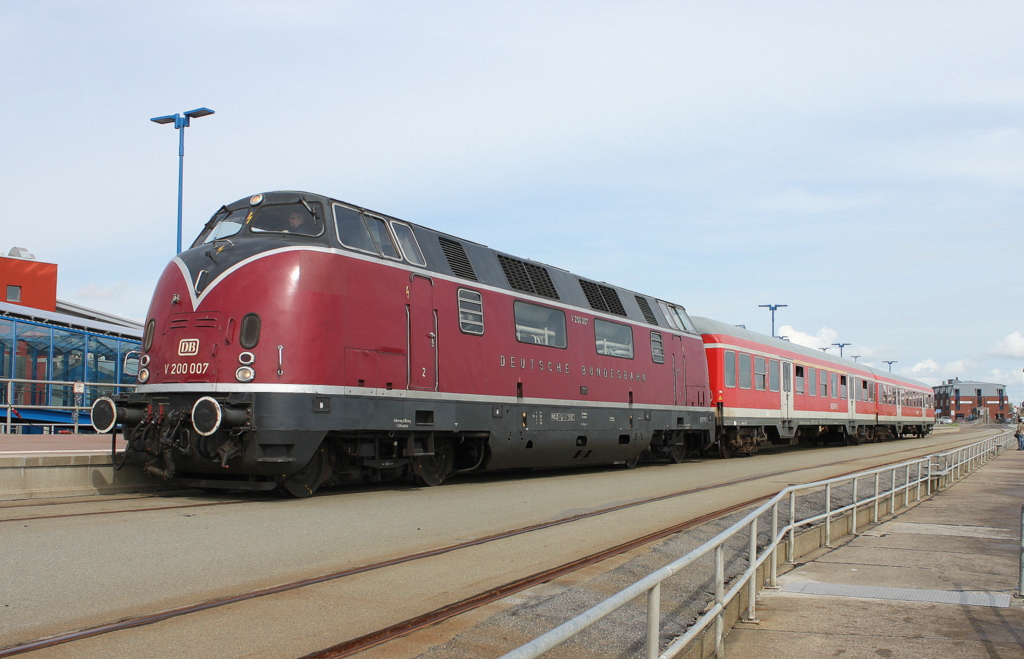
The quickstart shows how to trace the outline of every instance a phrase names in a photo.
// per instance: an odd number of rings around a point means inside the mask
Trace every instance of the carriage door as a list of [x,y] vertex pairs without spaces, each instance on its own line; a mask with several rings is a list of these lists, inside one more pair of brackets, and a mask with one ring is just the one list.
[[433,283],[431,279],[414,273],[411,277],[407,308],[408,320],[408,340],[410,372],[409,377],[410,389],[437,390],[437,320],[433,302]]
[[781,361],[782,371],[781,415],[783,421],[791,421],[793,416],[793,411],[794,407],[792,387],[792,363],[788,361]]
[[848,407],[850,420],[856,420],[857,406],[856,407],[857,395],[860,385],[860,379],[848,374],[847,379],[849,384],[848,389]]

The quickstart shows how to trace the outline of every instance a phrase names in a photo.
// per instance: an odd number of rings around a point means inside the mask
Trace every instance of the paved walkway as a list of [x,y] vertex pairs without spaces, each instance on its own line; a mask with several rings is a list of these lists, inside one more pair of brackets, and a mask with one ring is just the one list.
[[951,488],[832,550],[828,550],[778,578],[781,590],[763,591],[758,600],[758,624],[739,623],[726,639],[726,657],[772,659],[840,657],[844,659],[876,658],[967,659],[1024,658],[1024,610],[1021,599],[1015,599],[1019,576],[1021,506],[1024,501],[1024,452],[1010,450]]
[[[36,435],[28,434],[0,434],[0,456],[21,455],[37,455],[41,453],[66,454],[95,453],[104,453],[109,454],[111,446],[110,435],[40,434]],[[125,444],[122,435],[118,434],[118,450],[123,450]]]

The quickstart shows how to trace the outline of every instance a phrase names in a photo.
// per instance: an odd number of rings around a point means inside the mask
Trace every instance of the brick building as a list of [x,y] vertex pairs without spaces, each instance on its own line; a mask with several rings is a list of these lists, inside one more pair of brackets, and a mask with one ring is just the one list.
[[949,417],[953,419],[970,420],[979,418],[996,421],[1012,417],[1014,409],[1006,394],[1006,384],[990,383],[952,379],[934,387],[937,417]]

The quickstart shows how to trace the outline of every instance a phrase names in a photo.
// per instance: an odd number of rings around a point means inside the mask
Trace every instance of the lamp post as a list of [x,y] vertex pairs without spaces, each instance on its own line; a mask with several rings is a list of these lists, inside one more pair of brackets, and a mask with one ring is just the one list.
[[884,363],[888,364],[888,369],[891,374],[892,364],[896,362],[897,364],[898,360],[883,360],[883,364]]
[[769,308],[771,312],[772,324],[772,337],[775,338],[774,325],[774,317],[775,311],[779,308],[786,307],[789,305],[783,304],[763,304],[758,306],[762,308]]
[[843,347],[850,345],[852,344],[850,343],[834,343],[831,345],[839,347],[840,351],[840,356],[842,359],[843,353]]
[[177,225],[177,234],[176,253],[181,253],[182,217],[183,158],[184,154],[184,129],[190,125],[190,119],[214,114],[214,111],[207,108],[199,108],[183,113],[152,118],[151,121],[160,124],[174,123],[175,129],[179,130],[179,167]]
[[851,358],[856,362],[858,361],[859,355],[852,355]]

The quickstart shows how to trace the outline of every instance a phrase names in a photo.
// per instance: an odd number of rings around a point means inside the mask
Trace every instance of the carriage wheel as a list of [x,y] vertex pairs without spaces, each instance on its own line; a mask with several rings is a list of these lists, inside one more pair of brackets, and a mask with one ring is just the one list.
[[434,440],[434,454],[429,456],[416,456],[412,462],[412,470],[414,479],[419,486],[437,486],[443,483],[453,472],[455,460],[455,453],[451,440],[442,438]]
[[322,443],[304,468],[280,481],[277,488],[279,492],[297,498],[305,498],[313,495],[325,479],[327,463],[327,445]]
[[860,441],[859,436],[855,433],[850,433],[844,429],[844,442],[846,446],[855,446],[859,445]]

